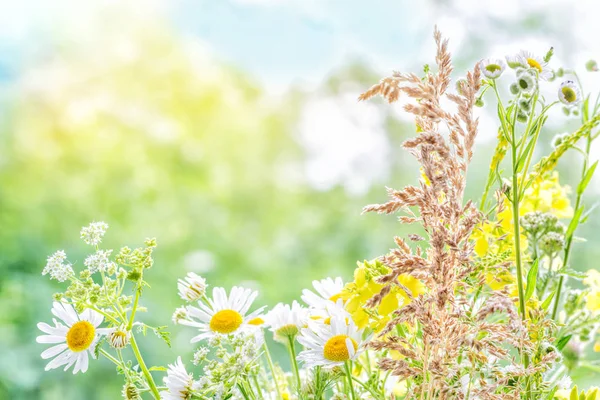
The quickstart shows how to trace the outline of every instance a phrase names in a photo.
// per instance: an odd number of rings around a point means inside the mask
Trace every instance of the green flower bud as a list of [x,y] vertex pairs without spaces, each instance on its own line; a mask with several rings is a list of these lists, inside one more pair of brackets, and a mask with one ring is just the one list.
[[597,62],[594,60],[588,60],[590,61],[586,62],[585,66],[588,72],[595,72],[599,71]]
[[513,95],[517,95],[520,91],[519,86],[518,87],[517,83],[512,83],[510,86],[510,91]]
[[484,106],[484,102],[483,102],[482,98],[477,98],[476,103],[475,101],[475,106],[479,107],[483,107]]

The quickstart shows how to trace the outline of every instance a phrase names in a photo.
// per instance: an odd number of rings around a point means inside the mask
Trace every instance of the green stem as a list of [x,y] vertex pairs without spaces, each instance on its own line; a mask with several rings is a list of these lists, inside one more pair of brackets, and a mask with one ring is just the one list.
[[345,361],[344,366],[349,386],[350,387],[351,397],[352,400],[356,400],[356,396],[354,390],[352,377],[351,370],[350,361]]
[[264,353],[272,376],[273,382],[275,386],[277,394],[279,399],[283,399],[282,396],[277,379],[274,366],[270,352],[266,343],[266,341],[263,345],[264,349]]
[[156,400],[160,400],[160,395],[157,388],[153,378],[145,363],[137,345],[135,338],[132,331],[131,336],[131,345],[133,352],[140,367],[144,375],[152,393],[155,399]]
[[289,346],[288,346],[290,354],[290,358],[296,380],[297,388],[298,392],[301,388],[301,382],[299,372],[298,364],[297,364],[295,348],[294,337],[292,336],[288,336],[288,340]]
[[141,291],[139,284],[138,285],[136,289],[136,292],[132,309],[127,328],[128,331],[131,330],[134,320],[138,305]]
[[99,352],[116,365],[118,366],[122,366],[121,362],[120,361],[116,359],[105,350],[104,349],[100,349]]
[[[559,281],[555,297],[552,315],[552,319],[555,320],[557,315],[561,294],[562,288],[564,281],[564,275],[561,275]],[[562,267],[565,268],[568,264],[570,256],[572,243],[574,235],[573,231],[566,239],[566,243],[564,253]],[[590,131],[586,136],[586,157],[584,157],[581,178],[583,180],[587,172],[588,161],[591,145]],[[578,216],[578,211],[582,204],[582,194],[578,189],[578,194],[577,194],[574,212],[574,216]]]

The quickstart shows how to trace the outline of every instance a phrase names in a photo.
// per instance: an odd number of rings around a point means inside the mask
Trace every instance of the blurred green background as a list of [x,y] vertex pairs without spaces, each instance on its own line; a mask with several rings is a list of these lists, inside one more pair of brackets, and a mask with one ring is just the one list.
[[[376,257],[393,246],[392,235],[409,233],[392,217],[359,214],[363,205],[385,199],[384,185],[396,187],[417,182],[419,170],[399,145],[415,131],[398,106],[390,107],[379,101],[357,104],[357,95],[393,69],[418,70],[433,59],[432,29],[435,22],[452,41],[458,77],[480,58],[516,52],[522,47],[543,54],[551,44],[556,50],[556,64],[582,68],[588,57],[596,55],[598,28],[583,18],[596,3],[583,1],[575,8],[569,1],[511,1],[485,6],[473,1],[313,1],[290,0],[73,2],[28,0],[18,4],[0,3],[0,399],[118,399],[122,383],[107,360],[93,363],[88,373],[73,376],[60,370],[44,372],[36,322],[50,320],[51,295],[63,287],[40,275],[48,255],[63,248],[76,268],[81,267],[88,248],[77,238],[81,227],[99,219],[111,225],[103,247],[138,246],[147,237],[158,237],[157,261],[148,278],[152,286],[141,302],[152,311],[142,319],[155,324],[169,324],[174,337],[172,350],[156,337],[143,338],[141,345],[151,365],[163,365],[192,352],[190,328],[172,326],[170,316],[179,303],[175,280],[192,270],[206,277],[211,286],[247,285],[260,290],[259,304],[296,300],[313,279],[339,275],[350,280],[356,261]],[[481,115],[481,132],[469,183],[469,195],[477,200],[485,179],[497,129],[491,113]],[[576,269],[598,268],[600,228],[597,215],[579,231],[589,242],[577,245],[573,262]],[[574,153],[561,164],[561,182],[576,184],[579,161]],[[552,136],[577,125],[573,119],[546,127],[546,150]],[[573,375],[580,384],[599,382],[600,376],[582,368]],[[590,91],[598,91],[598,78],[588,77]],[[588,197],[592,202],[599,191],[595,181]]]

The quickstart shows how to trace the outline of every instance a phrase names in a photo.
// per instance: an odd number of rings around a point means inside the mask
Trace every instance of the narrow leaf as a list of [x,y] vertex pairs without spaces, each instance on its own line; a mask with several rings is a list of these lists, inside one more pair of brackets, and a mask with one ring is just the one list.
[[539,259],[536,259],[529,271],[527,277],[527,284],[525,296],[525,301],[528,301],[530,299],[534,292],[536,287]]
[[557,341],[556,347],[558,350],[562,350],[567,344],[571,338],[572,336],[573,335],[568,335],[561,338]]
[[582,205],[581,207],[577,209],[569,225],[565,234],[565,237],[568,238],[572,236],[578,225],[584,208]]
[[547,311],[550,305],[551,304],[556,292],[556,290],[553,290],[543,302],[541,306],[543,310]]

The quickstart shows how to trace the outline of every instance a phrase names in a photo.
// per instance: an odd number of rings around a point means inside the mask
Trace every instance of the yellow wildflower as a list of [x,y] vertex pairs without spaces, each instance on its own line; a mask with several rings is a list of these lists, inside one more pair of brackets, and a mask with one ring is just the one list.
[[[384,297],[379,305],[376,309],[366,309],[365,305],[368,300],[381,291],[383,285],[377,283],[375,279],[389,272],[389,268],[385,267],[380,261],[376,260],[371,262],[366,261],[362,263],[358,263],[358,267],[354,270],[354,281],[347,284],[340,294],[340,298],[344,301],[346,310],[351,314],[353,320],[358,327],[362,329],[368,326],[376,332],[380,331],[387,323],[390,319],[392,313],[402,305],[409,301],[409,297],[405,291],[397,287],[393,287],[391,291]],[[402,275],[398,278],[398,282],[407,288],[411,293],[415,297],[424,292],[425,286],[417,279],[408,275]]]
[[525,191],[523,200],[520,205],[520,214],[523,215],[526,213],[536,211],[553,213],[557,218],[571,218],[574,212],[569,199],[569,195],[571,190],[569,186],[561,186],[559,182],[559,176],[556,170],[550,177],[543,179],[536,179],[529,188]]

